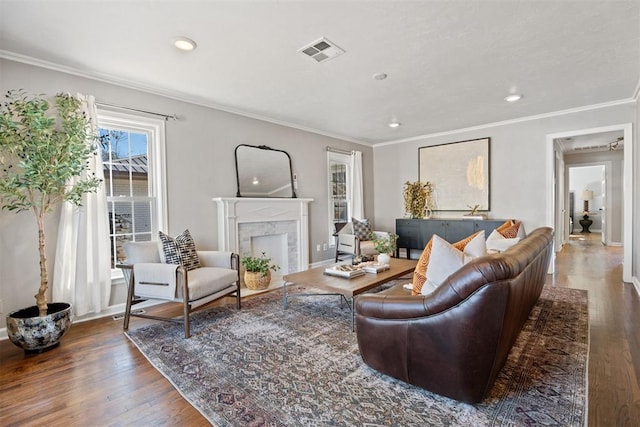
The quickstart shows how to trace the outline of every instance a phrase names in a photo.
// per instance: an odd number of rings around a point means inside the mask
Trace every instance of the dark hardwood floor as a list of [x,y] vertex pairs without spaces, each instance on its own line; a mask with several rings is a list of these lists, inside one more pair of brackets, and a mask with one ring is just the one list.
[[[60,346],[43,354],[27,355],[8,341],[0,341],[0,426],[27,425],[68,426],[187,425],[191,426],[208,425],[207,421],[177,393],[171,384],[151,366],[122,332],[122,321],[114,321],[110,317],[73,325]],[[640,426],[640,300],[633,286],[621,281],[622,248],[605,247],[599,242],[600,234],[575,235],[556,258],[556,273],[548,278],[548,285],[585,289],[589,291],[590,337],[588,420],[590,426]],[[153,310],[179,314],[180,307],[164,305]],[[133,318],[132,329],[152,321]]]
[[556,286],[583,289],[588,290],[590,331],[590,344],[588,376],[588,420],[590,426],[640,426],[640,299],[632,284],[622,282],[622,269],[623,247],[606,247],[602,245],[600,233],[573,234],[569,242],[556,257],[556,272],[547,282]]

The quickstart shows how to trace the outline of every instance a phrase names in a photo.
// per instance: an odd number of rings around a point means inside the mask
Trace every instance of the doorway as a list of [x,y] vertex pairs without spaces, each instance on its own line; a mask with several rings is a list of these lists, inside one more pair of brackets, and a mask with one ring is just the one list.
[[[612,219],[616,216],[611,214],[614,209],[611,205],[612,193],[606,189],[613,187],[609,175],[611,175],[611,162],[582,164],[577,165],[566,162],[568,181],[569,207],[567,211],[573,225],[572,229],[565,232],[565,244],[569,238],[569,234],[588,233],[601,233],[602,244],[612,245],[615,240],[621,245],[621,225],[622,215],[618,220]],[[616,229],[616,237],[612,236],[610,220],[620,226]],[[615,211],[621,213],[618,201]]]
[[[623,252],[623,281],[632,282],[632,207],[634,203],[632,159],[634,146],[631,123],[571,131],[547,135],[547,168],[548,172],[547,191],[547,224],[556,230],[555,242],[556,252],[562,248],[569,221],[567,213],[567,208],[569,199],[566,152],[574,138],[605,135],[608,139],[603,152],[619,150],[621,152],[620,171],[621,188],[619,190],[621,201],[621,229]],[[581,195],[575,195],[574,203],[579,208],[584,200],[579,200]],[[604,147],[586,147],[593,149],[594,153]],[[620,137],[614,138],[618,133]]]

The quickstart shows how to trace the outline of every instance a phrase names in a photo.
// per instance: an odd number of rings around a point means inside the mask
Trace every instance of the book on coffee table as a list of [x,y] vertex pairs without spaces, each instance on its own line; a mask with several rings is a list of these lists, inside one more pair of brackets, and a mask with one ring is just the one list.
[[362,270],[363,270],[367,273],[371,273],[376,274],[380,272],[388,270],[390,268],[389,264],[371,264],[373,265],[368,265],[363,267]]
[[351,278],[363,275],[365,274],[365,271],[361,268],[349,265],[339,265],[335,266],[329,267],[324,270],[324,274],[340,277],[347,278]]

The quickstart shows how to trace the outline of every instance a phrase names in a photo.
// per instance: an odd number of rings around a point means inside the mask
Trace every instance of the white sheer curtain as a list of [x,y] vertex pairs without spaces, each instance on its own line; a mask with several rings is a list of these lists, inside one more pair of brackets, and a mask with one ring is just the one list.
[[[91,160],[86,174],[93,174],[104,182],[96,192],[84,194],[82,206],[78,207],[68,202],[62,203],[56,251],[52,293],[53,301],[71,302],[75,315],[79,316],[90,313],[98,313],[108,307],[111,289],[110,245],[107,206],[101,152],[99,148]],[[93,131],[97,132],[97,113],[94,96],[76,95],[82,102],[82,107],[91,121]]]
[[358,151],[351,151],[350,162],[351,178],[350,182],[351,186],[350,190],[351,198],[351,216],[360,219],[364,219],[363,189],[362,155],[362,153]]

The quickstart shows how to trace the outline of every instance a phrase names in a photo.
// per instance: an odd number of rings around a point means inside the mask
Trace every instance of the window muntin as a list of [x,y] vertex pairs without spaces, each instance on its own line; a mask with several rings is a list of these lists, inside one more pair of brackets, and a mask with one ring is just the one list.
[[123,245],[128,241],[152,241],[160,230],[166,230],[166,216],[164,166],[164,122],[158,120],[112,112],[99,113],[99,131],[109,214],[111,257],[111,268],[115,269],[116,264],[125,260]]
[[330,241],[333,246],[335,243],[333,236],[335,229],[335,223],[341,223],[348,222],[350,218],[350,196],[349,192],[351,175],[350,174],[350,155],[332,152],[328,152],[328,181],[329,225]]

